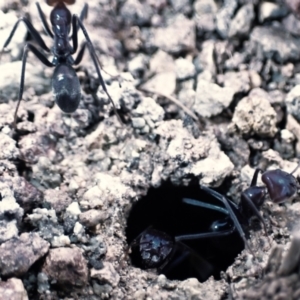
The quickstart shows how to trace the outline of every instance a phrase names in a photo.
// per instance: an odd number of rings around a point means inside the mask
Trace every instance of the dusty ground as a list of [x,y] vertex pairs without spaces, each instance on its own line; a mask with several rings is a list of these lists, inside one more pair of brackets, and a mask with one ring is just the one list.
[[[102,74],[123,122],[118,122],[108,98],[101,88],[96,89],[96,72],[87,52],[78,73],[83,88],[80,106],[72,116],[63,113],[54,103],[51,87],[52,68],[45,68],[31,53],[28,58],[23,99],[18,114],[17,130],[13,131],[13,118],[18,94],[23,44],[30,38],[21,23],[11,43],[0,58],[0,241],[0,299],[274,299],[299,299],[299,201],[282,207],[267,201],[261,209],[268,225],[268,238],[260,228],[250,232],[250,243],[255,251],[255,258],[246,248],[217,282],[211,277],[202,284],[195,277],[182,281],[169,281],[165,276],[133,267],[126,255],[127,243],[125,234],[126,222],[132,206],[152,187],[158,187],[165,181],[187,186],[196,179],[199,184],[217,188],[234,201],[239,202],[241,192],[249,185],[255,168],[269,169],[278,168],[291,172],[297,164],[300,151],[300,75],[299,71],[300,51],[300,22],[282,1],[208,0],[189,1],[179,0],[129,1],[89,1],[89,18],[84,22],[106,73]],[[44,34],[34,1],[0,1],[0,47],[4,43],[17,19],[22,16],[28,16],[49,47],[54,43]],[[76,0],[76,5],[69,6],[73,13],[79,13],[84,3]],[[41,5],[47,18],[51,10],[43,1]],[[295,13],[297,1],[289,1]]]

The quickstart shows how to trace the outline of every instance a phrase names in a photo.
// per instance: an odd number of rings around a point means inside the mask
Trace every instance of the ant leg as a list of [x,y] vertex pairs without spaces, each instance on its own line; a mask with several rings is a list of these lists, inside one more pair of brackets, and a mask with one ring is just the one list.
[[74,14],[72,17],[72,35],[68,38],[71,39],[72,39],[73,47],[73,49],[71,53],[72,55],[76,53],[78,46],[78,33],[79,27],[77,25],[77,19]]
[[262,174],[262,170],[258,168],[257,168],[254,173],[250,186],[256,186],[257,182],[258,175],[261,171]]
[[217,211],[226,215],[228,215],[228,211],[222,207],[203,202],[202,201],[188,198],[184,198],[183,197],[182,202],[187,204],[201,207]]
[[202,239],[207,238],[222,237],[230,234],[234,232],[235,231],[235,227],[234,227],[230,229],[217,232],[210,232],[202,233],[188,234],[176,236],[174,238],[176,242],[186,240]]
[[[83,8],[82,9],[80,13],[79,18],[82,22],[86,19],[87,19],[88,15],[88,5],[89,4],[85,3]],[[69,39],[72,39],[73,38],[74,30],[75,27],[73,25],[72,29],[73,27],[73,31],[72,33],[69,37]],[[76,32],[78,32],[79,28],[80,27],[76,26]]]
[[252,255],[255,256],[252,250],[252,249],[247,241],[246,236],[244,232],[240,223],[237,218],[228,201],[225,196],[224,196],[213,190],[207,187],[203,186],[201,186],[201,189],[205,191],[209,194],[213,196],[222,202],[226,208],[236,228],[244,242],[246,246]]
[[297,170],[300,166],[300,163],[298,163],[298,164],[294,170],[289,174],[292,175],[297,171]]
[[86,43],[84,43],[81,47],[81,48],[75,60],[74,61],[74,65],[77,65],[81,63],[79,62],[81,62],[85,51]]
[[51,36],[49,37],[54,38],[54,36],[52,32],[49,27],[48,23],[42,10],[39,3],[38,2],[34,3],[36,4],[38,10],[39,16],[42,22],[44,29],[48,36]]
[[268,236],[267,234],[267,230],[265,222],[262,216],[257,208],[253,202],[246,193],[242,193],[242,198],[247,202],[248,208],[249,206],[255,215],[260,221],[263,225],[266,236]]
[[81,12],[79,17],[82,22],[85,18],[86,20],[88,16],[88,5],[89,4],[85,3],[83,8]]
[[[87,44],[90,54],[91,57],[95,66],[99,81],[100,81],[100,84],[102,87],[107,96],[110,100],[113,106],[114,111],[121,125],[122,124],[123,124],[119,115],[117,112],[115,105],[112,99],[107,90],[105,83],[101,74],[101,73],[97,59],[96,53],[92,43],[86,30],[81,20],[75,15],[72,17],[78,21],[78,24],[81,29],[82,30],[87,42]],[[76,30],[77,26],[77,22],[73,22],[73,28],[74,32],[78,30]],[[75,25],[75,29],[74,27]]]
[[173,263],[172,261],[171,267],[169,264],[167,267],[167,265],[173,257],[175,253],[175,245],[172,250],[172,251],[169,256],[161,266],[157,268],[157,269],[160,274],[163,270],[164,275],[165,273],[169,273],[173,269],[179,264],[187,258],[189,254],[185,248],[185,250],[181,256],[177,258]]
[[[191,263],[192,270],[197,274],[197,278],[204,280],[213,272],[214,268],[211,264],[199,255],[193,250],[189,247],[183,243],[179,242],[174,247],[171,253],[166,261],[157,269],[159,273],[162,273],[167,276],[179,265],[185,260],[188,259]],[[173,260],[175,253],[178,249],[181,253],[178,257]]]
[[18,26],[20,22],[24,22],[28,30],[40,47],[47,52],[50,52],[50,50],[47,46],[38,32],[33,26],[29,20],[25,18],[20,18],[15,24],[8,38],[4,44],[3,48],[1,52],[2,54],[3,49],[4,49],[8,46],[11,41]]
[[52,67],[54,66],[47,58],[47,57],[34,46],[29,43],[25,45],[23,55],[22,62],[22,66],[20,83],[20,87],[19,92],[18,101],[14,115],[14,122],[13,126],[15,130],[16,128],[16,124],[17,114],[23,94],[25,77],[25,71],[28,52],[30,49],[35,55],[42,63],[48,67]]

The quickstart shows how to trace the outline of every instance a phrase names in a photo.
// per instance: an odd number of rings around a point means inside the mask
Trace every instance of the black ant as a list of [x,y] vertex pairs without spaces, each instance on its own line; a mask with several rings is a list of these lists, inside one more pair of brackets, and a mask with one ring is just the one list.
[[[86,47],[88,48],[92,60],[95,66],[100,84],[113,105],[113,108],[120,122],[120,118],[116,111],[116,108],[112,99],[108,92],[101,74],[97,56],[93,45],[82,21],[87,18],[88,10],[88,5],[85,4],[79,17],[75,14],[71,15],[71,13],[66,6],[74,4],[76,0],[46,0],[47,4],[54,7],[50,15],[50,20],[52,27],[52,32],[39,3],[36,3],[37,9],[45,31],[54,41],[53,48],[49,49],[38,32],[29,20],[23,17],[17,21],[4,45],[0,55],[9,44],[20,22],[24,22],[28,30],[41,49],[48,53],[52,52],[53,56],[52,62],[35,46],[29,42],[25,45],[23,54],[20,87],[17,106],[14,115],[14,127],[16,127],[16,121],[18,109],[23,95],[26,62],[29,49],[46,67],[55,67],[52,79],[52,88],[55,98],[57,104],[64,113],[73,113],[79,106],[81,95],[80,83],[73,66],[79,64],[82,60]],[[86,41],[81,47],[75,59],[71,56],[77,52],[78,44],[78,31],[80,27],[85,37]],[[69,35],[72,27],[72,33],[69,37]],[[72,39],[72,45],[69,43]]]
[[[281,203],[293,199],[297,194],[299,184],[293,174],[299,166],[290,173],[288,173],[279,169],[267,171],[262,174],[262,180],[265,186],[257,186],[257,179],[261,169],[256,169],[249,188],[244,191],[241,196],[241,201],[238,205],[216,191],[207,187],[201,186],[201,190],[205,191],[208,195],[221,202],[224,206],[215,205],[198,200],[187,198],[182,199],[183,203],[216,211],[225,215],[225,218],[216,220],[211,223],[209,231],[207,232],[171,236],[163,232],[150,227],[141,233],[130,245],[133,250],[138,247],[138,251],[142,265],[146,269],[157,268],[159,273],[167,274],[171,270],[177,267],[183,260],[192,259],[194,263],[194,270],[201,278],[213,271],[213,266],[187,246],[182,242],[187,240],[208,239],[213,239],[227,236],[237,232],[253,256],[256,257],[247,241],[247,237],[243,228],[249,229],[249,221],[252,216],[256,216],[262,223],[267,235],[266,225],[259,211],[259,209],[264,202],[267,194],[274,203]],[[179,248],[181,253],[174,258],[174,254]]]

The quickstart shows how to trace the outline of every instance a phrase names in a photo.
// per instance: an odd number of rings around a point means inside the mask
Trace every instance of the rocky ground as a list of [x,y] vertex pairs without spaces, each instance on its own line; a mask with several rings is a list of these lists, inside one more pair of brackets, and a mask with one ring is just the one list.
[[[23,46],[30,38],[24,25],[20,24],[11,42],[2,54],[0,66],[0,293],[0,299],[244,299],[300,299],[299,275],[300,253],[299,221],[300,205],[296,198],[292,204],[280,205],[266,201],[261,210],[266,219],[268,237],[260,226],[251,227],[249,241],[254,257],[246,247],[216,281],[213,276],[201,283],[196,279],[170,280],[152,270],[142,270],[131,265],[127,252],[126,225],[131,209],[152,187],[158,188],[166,181],[178,186],[190,186],[192,182],[217,189],[238,204],[242,190],[249,186],[255,168],[268,169],[280,168],[289,173],[297,166],[300,153],[300,21],[297,17],[299,1],[219,0],[147,0],[142,3],[136,0],[118,1],[89,1],[89,14],[85,24],[104,70],[102,74],[122,121],[118,120],[107,96],[97,84],[95,68],[87,52],[77,72],[82,86],[82,98],[78,109],[71,115],[63,113],[54,102],[51,84],[53,69],[44,67],[30,52],[27,62],[23,100],[18,111],[17,128],[13,129],[14,113],[18,96]],[[30,19],[49,47],[54,43],[44,34],[34,1],[0,1],[0,47],[4,43],[18,18],[25,16]],[[78,1],[68,8],[79,15],[84,2]],[[41,6],[46,16],[50,14],[51,8],[42,1]]]

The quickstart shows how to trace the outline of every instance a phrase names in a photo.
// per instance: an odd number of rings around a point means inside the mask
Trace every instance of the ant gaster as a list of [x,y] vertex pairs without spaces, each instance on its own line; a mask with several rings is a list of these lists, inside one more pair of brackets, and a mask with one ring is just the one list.
[[[85,4],[79,17],[74,14],[72,16],[65,4],[70,5],[75,3],[75,0],[46,0],[47,4],[54,7],[50,15],[50,20],[52,27],[52,32],[38,2],[36,3],[37,9],[45,31],[54,41],[53,48],[49,49],[40,35],[29,20],[23,17],[18,20],[14,26],[8,38],[4,44],[3,49],[8,46],[20,22],[24,22],[28,30],[41,49],[48,53],[52,52],[53,56],[52,62],[35,46],[29,42],[25,45],[23,54],[20,87],[17,105],[14,116],[14,128],[16,125],[17,112],[23,95],[27,55],[29,50],[47,67],[55,67],[52,82],[52,88],[55,98],[57,104],[64,113],[71,113],[77,110],[80,102],[81,94],[80,83],[73,66],[79,64],[82,60],[87,45],[92,60],[95,66],[100,84],[113,105],[113,108],[120,122],[119,114],[118,115],[113,101],[108,92],[101,74],[97,56],[93,45],[82,21],[87,17],[88,9],[88,5]],[[78,44],[78,33],[79,27],[82,31],[86,40],[80,49],[75,59],[71,56],[77,52]],[[72,27],[72,33],[69,37],[69,35]],[[72,39],[72,45],[69,43]]]
[[[274,203],[282,203],[293,199],[297,194],[299,185],[293,174],[299,167],[299,164],[290,174],[279,169],[267,171],[262,174],[262,180],[265,186],[257,186],[257,182],[258,174],[263,171],[256,169],[251,182],[250,187],[243,191],[239,205],[238,205],[219,193],[207,187],[200,186],[206,193],[222,203],[224,207],[208,203],[198,200],[186,198],[181,199],[183,203],[217,211],[225,215],[225,218],[211,222],[210,231],[201,233],[180,235],[172,237],[165,233],[157,230],[150,227],[144,231],[131,243],[130,247],[134,247],[138,246],[141,259],[145,268],[158,268],[158,271],[165,273],[165,268],[173,268],[189,255],[195,256],[190,248],[181,243],[186,240],[191,240],[213,238],[223,237],[231,234],[235,231],[237,231],[252,255],[255,256],[247,240],[243,228],[249,221],[252,216],[256,216],[262,223],[267,235],[266,225],[259,211],[266,198],[267,194]],[[211,272],[211,266],[200,257],[197,257],[198,263],[195,267],[196,269],[205,266],[205,272]],[[175,261],[171,262],[175,250],[179,245],[184,246],[181,257]],[[198,272],[204,276],[204,273]]]

